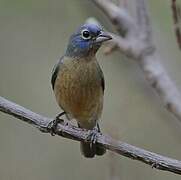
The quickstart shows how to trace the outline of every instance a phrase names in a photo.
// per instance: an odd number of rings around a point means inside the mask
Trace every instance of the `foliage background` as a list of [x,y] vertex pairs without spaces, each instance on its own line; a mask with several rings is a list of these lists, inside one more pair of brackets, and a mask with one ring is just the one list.
[[[98,18],[108,30],[113,29],[105,16],[89,0],[35,0],[0,0],[0,95],[18,103],[34,111],[49,117],[53,117],[60,111],[56,103],[51,89],[50,80],[52,68],[60,56],[64,53],[69,35],[90,16],[94,16]],[[83,180],[102,179],[109,180],[111,166],[114,163],[115,173],[120,180],[144,179],[151,180],[179,180],[180,177],[171,173],[154,170],[142,163],[130,160],[121,156],[112,157],[108,152],[105,156],[92,159],[85,159],[80,154],[79,143],[61,138],[43,134],[24,123],[20,122],[16,119],[1,113],[0,118],[1,122],[0,131],[0,180],[53,180],[62,179],[66,180],[71,179]],[[118,51],[108,56],[104,56],[102,49],[98,54],[99,61],[105,75],[106,85],[104,109],[101,126],[104,132],[109,134],[118,139],[149,150],[155,152],[181,160],[181,124],[164,109],[158,97],[145,81],[139,68],[135,62],[124,57]],[[180,91],[181,89],[181,55],[176,43],[172,22],[172,17],[169,0],[149,0],[149,6],[152,23],[154,38],[163,60],[163,64]]]

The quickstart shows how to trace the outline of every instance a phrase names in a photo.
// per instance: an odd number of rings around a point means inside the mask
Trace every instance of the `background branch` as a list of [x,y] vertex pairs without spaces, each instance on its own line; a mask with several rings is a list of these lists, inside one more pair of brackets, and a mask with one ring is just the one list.
[[179,26],[181,22],[180,23],[181,19],[181,15],[180,17],[181,13],[181,10],[179,4],[175,1],[177,0],[171,0],[171,7],[173,16],[173,20],[174,24],[175,34],[177,41],[178,45],[181,51],[181,27]]
[[[107,54],[111,53],[114,50],[118,50],[127,56],[135,60],[143,71],[145,77],[148,82],[157,93],[160,97],[165,106],[169,112],[173,114],[177,119],[181,121],[181,98],[180,94],[175,85],[168,75],[163,66],[160,62],[161,61],[155,46],[152,42],[152,36],[149,16],[145,0],[136,0],[137,5],[136,7],[137,17],[137,21],[130,16],[126,9],[118,7],[112,2],[108,0],[91,0],[97,6],[105,13],[112,23],[116,28],[119,35],[112,34],[114,38],[110,47],[106,51]],[[124,37],[121,32],[125,32]]]
[[135,32],[136,32],[134,28],[136,28],[136,27],[135,23],[131,17],[132,16],[129,16],[125,10],[117,6],[109,0],[92,0],[107,16],[111,21],[115,27],[118,32],[123,36],[125,36],[125,34],[129,34],[130,35],[135,34]]
[[[99,145],[103,146],[109,150],[121,155],[128,157],[132,159],[137,160],[152,166],[154,168],[158,169],[172,172],[181,175],[181,161],[180,161],[159,155],[134,146],[128,144],[120,141],[115,140],[109,136],[101,134],[98,134],[97,141]],[[48,123],[53,120],[48,118],[47,118],[33,112],[21,106],[9,101],[4,98],[0,97],[0,111],[11,115],[17,118],[34,126],[44,133],[50,133],[50,131],[47,127]],[[60,136],[71,139],[79,141],[85,141],[87,136],[87,131],[73,126],[72,127],[59,124],[55,133]]]

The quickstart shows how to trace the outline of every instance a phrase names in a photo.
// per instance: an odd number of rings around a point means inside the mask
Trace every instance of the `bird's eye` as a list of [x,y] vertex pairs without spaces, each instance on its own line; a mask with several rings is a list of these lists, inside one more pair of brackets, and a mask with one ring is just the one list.
[[82,30],[81,34],[82,38],[87,40],[91,38],[90,34],[88,30]]

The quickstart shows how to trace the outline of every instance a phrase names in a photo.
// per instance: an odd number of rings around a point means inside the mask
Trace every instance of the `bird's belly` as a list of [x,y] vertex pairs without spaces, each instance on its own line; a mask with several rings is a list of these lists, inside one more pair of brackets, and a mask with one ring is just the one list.
[[103,95],[103,91],[101,86],[100,79],[100,78],[96,76],[98,75],[94,68],[85,66],[81,68],[76,68],[76,67],[69,69],[66,68],[61,70],[56,81],[55,95],[58,103],[63,108],[65,112],[69,114],[78,121],[82,128],[91,129],[96,125],[96,121],[99,119],[102,112]]

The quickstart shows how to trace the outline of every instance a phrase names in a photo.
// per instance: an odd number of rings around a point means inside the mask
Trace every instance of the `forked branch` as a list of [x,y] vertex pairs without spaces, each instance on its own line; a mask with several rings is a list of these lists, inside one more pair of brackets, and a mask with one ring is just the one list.
[[[92,0],[92,2],[102,10],[107,16],[118,31],[118,35],[113,34],[113,37],[115,37],[111,43],[111,45],[106,52],[109,53],[114,50],[118,50],[122,52],[122,53],[136,61],[142,70],[145,78],[152,87],[157,93],[159,95],[167,110],[174,115],[177,119],[181,121],[181,96],[174,83],[169,76],[161,63],[160,57],[155,46],[152,41],[152,31],[150,23],[149,14],[146,5],[146,0],[136,0],[136,5],[137,19],[133,19],[129,14],[126,9],[120,7],[116,5],[110,0]],[[123,30],[125,33],[124,35],[122,34]]]

